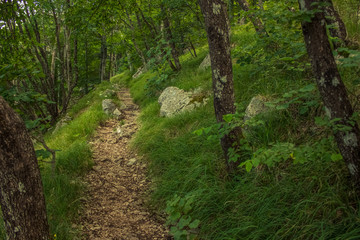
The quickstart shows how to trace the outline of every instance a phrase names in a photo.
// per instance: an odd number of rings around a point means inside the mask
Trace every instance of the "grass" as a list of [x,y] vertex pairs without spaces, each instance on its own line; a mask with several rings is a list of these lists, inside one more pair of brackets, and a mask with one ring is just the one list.
[[[146,79],[152,78],[154,73],[146,73],[140,77],[129,81],[128,77],[118,77],[117,81],[125,83],[130,87],[135,100],[141,107],[141,128],[132,144],[143,155],[150,165],[150,175],[154,182],[152,193],[151,204],[164,214],[167,207],[178,195],[184,200],[190,197],[194,200],[185,214],[179,204],[174,214],[167,217],[181,220],[184,216],[200,220],[200,228],[195,230],[200,239],[340,239],[360,239],[359,201],[352,188],[348,186],[348,173],[343,161],[329,161],[329,155],[338,152],[331,141],[324,149],[317,149],[311,145],[320,139],[328,136],[326,131],[314,125],[315,111],[301,117],[298,113],[298,104],[280,112],[275,112],[262,118],[268,124],[257,132],[255,138],[249,139],[253,151],[262,148],[266,148],[273,142],[294,142],[296,147],[309,146],[313,153],[304,164],[294,164],[291,159],[283,160],[271,167],[263,165],[247,173],[243,170],[236,176],[229,178],[224,168],[223,154],[218,140],[204,135],[199,136],[192,134],[195,130],[213,125],[215,121],[213,106],[210,102],[206,107],[170,118],[159,118],[159,106],[156,95],[149,98],[146,94]],[[260,94],[276,98],[291,90],[298,89],[312,82],[304,73],[285,74],[279,70],[265,69],[267,73],[253,74],[253,70],[259,66],[250,64],[234,66],[234,83],[237,103],[241,113],[254,95]],[[207,48],[199,50],[199,58],[192,58],[188,55],[183,57],[183,70],[173,75],[162,87],[175,86],[188,90],[200,87],[205,90],[211,90],[211,70],[199,71],[197,68],[207,53]],[[235,38],[244,48],[251,38],[252,30],[246,31],[235,31]],[[346,83],[352,80],[345,78]],[[346,76],[346,72],[341,73]]]

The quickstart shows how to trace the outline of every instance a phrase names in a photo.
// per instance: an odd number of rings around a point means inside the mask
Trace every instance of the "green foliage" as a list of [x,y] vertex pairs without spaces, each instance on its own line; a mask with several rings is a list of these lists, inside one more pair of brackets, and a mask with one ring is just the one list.
[[[246,39],[240,39],[240,42],[236,41],[237,45],[233,51],[234,56],[237,60],[237,64],[243,66],[249,64],[256,64],[257,68],[253,70],[253,74],[259,74],[266,76],[277,74],[277,76],[284,74],[292,74],[301,75],[310,70],[310,64],[307,62],[305,44],[304,46],[300,25],[301,18],[298,9],[297,1],[282,1],[278,2],[270,1],[266,1],[265,11],[255,10],[250,11],[245,14],[253,15],[262,19],[265,25],[265,29],[268,34],[267,36],[261,36],[253,34],[247,36],[243,34],[238,36],[246,36],[248,42],[245,45],[240,43]],[[240,27],[234,31],[247,31],[252,25],[249,23]]]
[[305,115],[309,113],[311,109],[313,109],[319,107],[319,97],[315,91],[316,90],[316,86],[314,84],[310,84],[297,90],[292,90],[284,94],[283,94],[282,98],[277,98],[277,99],[270,102],[266,103],[267,106],[274,108],[277,110],[283,110],[287,109],[292,105],[296,104],[298,108],[300,116],[301,115]]
[[169,75],[165,73],[162,73],[162,74],[155,76],[147,80],[145,87],[146,95],[150,97],[157,96],[165,87],[169,77]]
[[[272,19],[274,27],[272,34],[280,33],[275,37],[281,39],[278,49],[262,42],[247,26],[235,27],[232,38],[236,46],[233,52],[250,51],[245,56],[248,60],[234,66],[234,75],[236,98],[238,105],[238,114],[224,116],[226,128],[222,128],[216,123],[212,106],[208,105],[193,112],[176,116],[172,118],[160,118],[157,98],[146,98],[144,87],[151,73],[147,73],[138,79],[128,82],[135,100],[141,104],[142,111],[140,119],[142,125],[132,145],[150,162],[150,175],[154,181],[151,203],[168,214],[168,222],[172,227],[172,233],[180,238],[187,236],[191,220],[198,219],[201,224],[196,232],[197,238],[207,239],[355,239],[360,236],[357,208],[358,200],[353,190],[347,187],[346,167],[326,126],[317,126],[314,122],[314,117],[322,116],[320,100],[313,84],[304,78],[309,68],[301,38],[297,17],[293,16],[295,29],[276,27],[276,15]],[[247,126],[249,134],[242,143],[245,170],[240,170],[241,175],[228,179],[221,149],[218,139],[233,126]],[[198,58],[192,59],[183,55],[183,69],[167,83],[185,90],[201,87],[207,90],[211,89],[210,71],[200,72],[196,69],[207,52],[202,52]],[[242,119],[245,108],[252,97],[259,94],[269,97],[272,110],[267,114],[262,114],[245,123]],[[276,14],[290,14],[281,1]],[[292,35],[296,41],[287,44],[283,42],[287,35]],[[185,214],[187,198],[191,199],[191,210]],[[287,63],[298,53],[304,54],[293,62]],[[293,45],[298,41],[299,46]]]
[[196,229],[199,227],[200,223],[199,219],[193,220],[189,215],[192,210],[193,204],[195,200],[195,197],[191,195],[187,195],[183,198],[177,195],[175,195],[171,200],[167,201],[166,214],[168,215],[168,219],[166,223],[167,226],[170,227],[170,232],[174,237],[175,240],[188,239],[195,239],[196,235],[194,234]]

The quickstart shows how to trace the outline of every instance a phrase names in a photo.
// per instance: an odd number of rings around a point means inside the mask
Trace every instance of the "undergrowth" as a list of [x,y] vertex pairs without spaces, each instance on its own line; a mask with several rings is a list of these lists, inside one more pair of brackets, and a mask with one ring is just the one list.
[[[228,176],[225,170],[224,158],[218,139],[204,134],[198,136],[192,133],[200,129],[207,129],[215,124],[214,110],[211,103],[192,112],[182,114],[169,118],[159,117],[159,105],[157,101],[160,91],[168,86],[176,86],[186,90],[201,87],[204,92],[211,91],[211,70],[201,71],[197,68],[207,53],[206,47],[199,50],[199,57],[184,56],[182,64],[183,68],[181,72],[169,76],[156,94],[149,96],[146,84],[149,79],[154,79],[154,73],[148,72],[135,79],[130,80],[128,76],[115,80],[128,84],[135,100],[141,107],[141,128],[136,135],[133,145],[149,163],[150,167],[149,173],[153,180],[151,204],[168,217],[169,228],[177,239],[337,239],[360,239],[359,201],[353,189],[349,187],[347,169],[339,157],[339,153],[328,129],[318,125],[314,119],[323,117],[322,108],[317,91],[307,86],[313,84],[307,63],[302,65],[303,70],[288,68],[283,71],[282,67],[288,64],[278,64],[279,55],[265,64],[261,58],[273,53],[266,53],[243,64],[234,64],[234,84],[239,115],[241,116],[252,97],[261,94],[273,101],[281,102],[279,109],[257,117],[257,123],[248,137],[249,151],[248,157],[252,159],[256,153],[270,154],[275,161],[271,163],[261,163],[247,172],[242,166],[236,176]],[[239,48],[250,49],[260,41],[248,26],[241,26],[233,31],[233,39],[239,45],[234,48],[234,63],[238,60]],[[348,69],[342,69],[342,74],[349,89],[353,88],[352,81],[358,77]],[[302,39],[298,38],[298,50],[302,51]],[[253,71],[259,67],[259,60],[262,65],[262,71]],[[285,146],[291,146],[292,151],[288,152]],[[278,61],[272,68],[272,61]]]

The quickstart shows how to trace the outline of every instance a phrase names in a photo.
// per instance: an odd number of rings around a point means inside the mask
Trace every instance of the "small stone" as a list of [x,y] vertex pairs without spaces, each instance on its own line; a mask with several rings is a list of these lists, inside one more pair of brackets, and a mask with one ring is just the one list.
[[112,115],[117,119],[120,120],[124,118],[124,116],[122,112],[117,108],[113,111]]
[[134,165],[136,162],[137,161],[136,158],[133,158],[129,160],[127,164],[129,166]]

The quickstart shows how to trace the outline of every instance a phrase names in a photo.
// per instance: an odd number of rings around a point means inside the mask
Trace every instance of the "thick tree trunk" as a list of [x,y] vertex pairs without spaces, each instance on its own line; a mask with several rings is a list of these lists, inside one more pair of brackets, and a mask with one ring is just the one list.
[[0,187],[1,191],[0,198],[1,207],[3,214],[8,239],[13,240],[45,240],[50,239],[49,228],[47,221],[45,202],[42,187],[41,178],[33,145],[23,122],[20,118],[9,106],[0,95]]
[[[230,52],[229,25],[226,2],[222,0],[200,0],[199,3],[204,16],[208,40],[211,62],[214,97],[214,105],[217,122],[224,122],[223,116],[227,114],[231,114],[235,113],[233,82],[232,63]],[[237,129],[224,136],[221,140],[221,145],[224,152],[229,173],[234,170],[236,166],[234,162],[229,163],[229,149],[233,147],[234,143],[236,143],[241,135],[241,129]]]
[[[347,95],[346,89],[338,72],[326,31],[326,27],[323,23],[325,19],[324,11],[319,11],[314,16],[310,22],[304,21],[302,24],[303,33],[308,54],[311,60],[313,71],[315,75],[318,88],[325,106],[326,112],[330,119],[340,119],[336,123],[347,127],[350,130],[334,130],[334,134],[338,147],[349,170],[354,185],[358,188],[360,187],[360,132],[357,124],[351,118],[353,114],[353,110]],[[315,8],[312,4],[313,0],[299,0],[300,9],[304,11],[312,10]]]
[[[253,25],[257,33],[261,36],[268,36],[268,33],[267,33],[263,24],[260,19],[255,16],[252,13],[251,15],[250,13],[249,18]],[[240,6],[243,11],[248,12],[250,9],[249,3],[245,0],[237,0]]]

